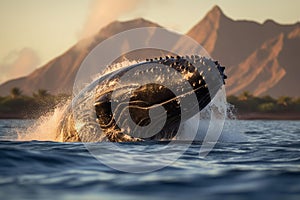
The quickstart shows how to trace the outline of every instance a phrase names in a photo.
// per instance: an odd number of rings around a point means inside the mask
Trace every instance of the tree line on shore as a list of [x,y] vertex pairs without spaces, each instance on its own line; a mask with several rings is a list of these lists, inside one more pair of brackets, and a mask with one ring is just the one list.
[[260,97],[252,95],[252,94],[246,91],[241,94],[237,96],[233,96],[233,95],[227,97],[227,99],[228,103],[232,104],[239,114],[240,113],[251,113],[255,112],[260,113],[299,113],[300,111],[300,97],[294,98],[287,96],[281,96],[277,98],[274,98],[268,95]]
[[52,110],[60,103],[67,100],[70,96],[66,94],[52,95],[47,90],[41,89],[31,94],[31,96],[23,94],[22,90],[16,87],[15,87],[10,90],[10,94],[6,96],[0,96],[0,117],[5,118],[5,117],[12,118],[34,118]]
[[[51,95],[47,90],[41,89],[35,92],[30,96],[24,95],[21,89],[16,87],[11,89],[10,94],[6,96],[0,96],[0,117],[19,117],[28,118],[37,117],[44,113],[48,112],[54,109],[58,104],[67,100],[70,98],[70,95],[65,94]],[[227,97],[227,102],[233,105],[237,113],[249,113],[253,112],[264,113],[278,113],[287,112],[285,113],[295,112],[300,113],[300,98],[294,98],[286,96],[283,96],[276,98],[269,96],[257,97],[248,92],[244,92],[236,97],[232,95]]]

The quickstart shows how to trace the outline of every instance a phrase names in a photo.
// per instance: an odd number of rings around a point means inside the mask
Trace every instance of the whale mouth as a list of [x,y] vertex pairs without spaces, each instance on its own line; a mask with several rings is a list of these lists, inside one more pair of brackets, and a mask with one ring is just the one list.
[[[218,62],[198,56],[184,57],[177,56],[176,58],[167,56],[166,58],[160,58],[148,59],[145,61],[111,73],[107,77],[106,84],[102,84],[96,95],[94,106],[96,111],[97,121],[109,141],[116,142],[133,141],[171,139],[175,137],[178,131],[180,124],[192,117],[208,105],[212,99],[225,83],[226,76],[224,72],[225,67],[221,66]],[[156,74],[160,74],[160,83],[137,84],[135,79],[139,79],[145,75]],[[182,109],[180,103],[194,94],[197,99],[197,103],[191,102],[186,110]],[[154,134],[151,132],[151,128],[145,129],[141,129],[144,131],[138,131],[138,127],[149,127],[150,124],[154,129],[165,117],[165,122],[162,128]],[[171,69],[176,73],[181,74],[181,79],[187,83],[185,88],[180,80],[174,80]],[[130,82],[120,82],[120,80],[128,71],[132,72],[130,78]],[[164,110],[151,116],[151,111],[162,107]],[[169,73],[161,73],[161,68],[157,67],[158,64],[163,66]],[[130,120],[134,122],[134,126],[126,126]],[[165,86],[167,83],[172,85],[172,90]],[[214,82],[212,86],[208,87],[208,82]]]

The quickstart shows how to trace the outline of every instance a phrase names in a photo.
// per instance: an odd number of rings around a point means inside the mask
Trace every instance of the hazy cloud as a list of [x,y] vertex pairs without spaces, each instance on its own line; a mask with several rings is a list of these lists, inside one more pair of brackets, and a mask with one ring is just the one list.
[[121,16],[126,13],[135,9],[142,1],[138,0],[125,0],[127,1],[121,0],[93,0],[90,6],[90,10],[86,21],[80,34],[80,39],[85,38],[94,34],[102,27],[113,21],[118,19]]
[[29,48],[24,48],[19,51],[13,51],[11,52],[1,61],[0,66],[0,73],[1,71],[0,78],[0,83],[2,83],[10,79],[16,78],[27,75],[28,74],[34,70],[40,63],[40,59],[38,55],[33,49]]

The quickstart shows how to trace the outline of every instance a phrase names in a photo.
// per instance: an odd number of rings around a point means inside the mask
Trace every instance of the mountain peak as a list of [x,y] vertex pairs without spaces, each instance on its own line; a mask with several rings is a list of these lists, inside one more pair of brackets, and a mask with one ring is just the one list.
[[221,9],[218,5],[215,5],[206,15],[203,20],[207,20],[210,21],[210,22],[215,24],[216,23],[218,24],[219,23],[221,19],[223,19],[227,18]]
[[187,34],[188,35],[196,40],[202,45],[204,46],[208,53],[212,53],[215,47],[215,43],[217,38],[219,26],[220,26],[220,21],[222,21],[222,19],[226,19],[226,17],[219,6],[215,5],[206,15],[203,19],[194,26]]
[[123,31],[128,30],[133,28],[150,27],[161,27],[159,24],[152,22],[143,18],[138,18],[134,19],[126,21],[114,21],[109,24],[98,31],[98,36],[99,34],[103,36],[113,35]]
[[142,18],[135,18],[135,19],[124,21],[116,21],[119,23],[126,25],[131,24],[138,25],[151,26],[155,26],[160,27],[160,25],[158,25],[158,24],[146,19]]
[[205,17],[206,18],[217,20],[219,20],[224,17],[226,18],[226,17],[221,8],[217,5],[215,5],[207,14]]
[[214,13],[219,15],[224,13],[223,12],[219,6],[217,5],[215,5],[209,12],[210,13]]
[[271,19],[268,19],[264,21],[263,25],[269,26],[273,26],[280,25],[278,23]]

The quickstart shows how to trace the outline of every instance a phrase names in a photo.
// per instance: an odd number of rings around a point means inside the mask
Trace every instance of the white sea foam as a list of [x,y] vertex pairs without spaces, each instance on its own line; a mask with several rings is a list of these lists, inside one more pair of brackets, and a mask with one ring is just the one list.
[[58,137],[57,136],[57,129],[62,118],[65,110],[67,107],[69,103],[69,101],[63,104],[60,104],[52,111],[45,114],[35,121],[35,122],[32,126],[28,127],[26,131],[17,131],[18,135],[18,140],[23,141],[29,141],[33,140],[44,141],[54,141],[61,142],[62,140]]

